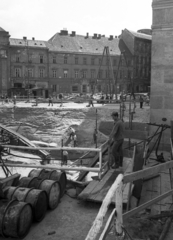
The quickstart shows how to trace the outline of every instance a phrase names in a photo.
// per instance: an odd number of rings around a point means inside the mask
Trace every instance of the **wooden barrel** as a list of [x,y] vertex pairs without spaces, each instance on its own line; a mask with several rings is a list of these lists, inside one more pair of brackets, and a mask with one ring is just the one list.
[[32,209],[30,204],[22,202],[15,200],[10,201],[6,200],[0,200],[0,234],[5,237],[23,238],[26,236],[30,229],[32,222]]
[[[33,217],[36,222],[40,222],[45,216],[47,209],[48,204],[48,200],[47,193],[44,191],[31,188],[26,188],[18,187],[17,186],[15,190],[11,191],[10,188],[14,188],[9,186],[8,188],[7,186],[4,192],[5,198],[7,198],[9,200],[16,200],[25,202],[31,204],[33,212]],[[13,192],[13,194],[8,194],[8,192]]]
[[28,186],[33,184],[31,183],[37,180],[37,177],[22,177],[19,181],[18,186],[23,187],[27,187],[25,188],[30,187]]
[[28,177],[38,177],[43,170],[44,172],[44,169],[39,170],[37,169],[33,169],[33,171],[32,169],[28,175]]
[[33,211],[33,216],[35,221],[38,222],[42,221],[46,214],[48,203],[47,193],[45,191],[37,189],[31,189],[31,190],[28,194],[25,200],[25,202],[30,203],[32,205]]
[[46,191],[48,199],[48,205],[49,209],[54,209],[58,206],[60,199],[61,194],[61,190],[59,182],[51,180],[49,180],[45,179],[45,180],[40,181],[39,189]]
[[66,189],[66,185],[67,181],[66,174],[65,172],[59,172],[55,170],[45,170],[45,168],[43,172],[42,170],[39,175],[39,178],[46,179],[55,180],[53,181],[58,181],[60,183],[61,191],[61,198],[64,194]]
[[7,200],[12,200],[13,195],[16,190],[18,187],[10,186],[6,186],[3,190],[4,194],[4,198],[9,199]]

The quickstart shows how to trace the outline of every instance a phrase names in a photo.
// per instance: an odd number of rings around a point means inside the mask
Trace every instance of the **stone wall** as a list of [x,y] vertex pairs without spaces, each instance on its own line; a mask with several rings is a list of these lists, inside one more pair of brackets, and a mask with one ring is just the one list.
[[[157,123],[165,123],[169,125],[171,120],[173,120],[173,1],[163,0],[153,0],[152,8],[153,8],[152,38],[152,56],[151,87],[151,104],[150,121]],[[170,128],[165,133],[162,139],[162,143],[166,146],[170,141]],[[162,118],[167,118],[167,121],[165,122],[162,121]],[[155,130],[152,127],[151,132]]]

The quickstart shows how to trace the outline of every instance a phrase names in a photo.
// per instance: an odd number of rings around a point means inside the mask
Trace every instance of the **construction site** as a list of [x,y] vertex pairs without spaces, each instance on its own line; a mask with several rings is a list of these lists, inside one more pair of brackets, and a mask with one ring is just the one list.
[[[109,47],[105,45],[97,74],[98,79],[104,58],[107,59],[107,71],[111,73],[113,77],[105,85],[105,91],[98,93],[98,81],[95,81],[89,93],[84,95],[80,94],[67,94],[61,99],[32,97],[28,94],[27,98],[1,99],[0,106],[0,171],[1,175],[0,184],[0,239],[16,239],[37,240],[41,239],[84,240],[172,240],[173,236],[173,160],[173,147],[172,78],[173,44],[172,46],[173,1],[153,0],[152,44],[151,55],[151,84],[149,92],[135,92],[134,79],[130,76],[128,92],[125,96],[117,91],[117,84],[119,72],[122,61],[126,63],[127,71],[129,68],[128,59],[131,53],[126,48],[124,42],[120,41],[120,56],[116,75],[114,74],[111,60]],[[112,168],[110,135],[114,125],[111,114],[116,111],[124,124],[123,163],[121,168]],[[108,98],[103,98],[104,93]]]

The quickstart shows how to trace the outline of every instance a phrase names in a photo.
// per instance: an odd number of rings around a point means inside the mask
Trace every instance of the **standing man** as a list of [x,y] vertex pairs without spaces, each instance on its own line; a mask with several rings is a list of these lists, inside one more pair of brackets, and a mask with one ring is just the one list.
[[53,101],[52,96],[49,96],[49,105],[47,106],[50,106],[52,104],[53,107]]
[[59,95],[59,98],[61,101],[60,107],[64,106],[63,105],[63,94],[61,92]]
[[139,99],[140,105],[141,110],[143,107],[143,101],[144,101],[142,96],[141,94]]
[[121,119],[120,120],[118,116],[118,112],[112,112],[112,114],[111,115],[114,121],[114,126],[111,133],[109,137],[109,142],[112,146],[111,150],[111,154],[113,159],[115,168],[118,168],[123,166],[123,150],[122,148],[124,140],[124,124]]

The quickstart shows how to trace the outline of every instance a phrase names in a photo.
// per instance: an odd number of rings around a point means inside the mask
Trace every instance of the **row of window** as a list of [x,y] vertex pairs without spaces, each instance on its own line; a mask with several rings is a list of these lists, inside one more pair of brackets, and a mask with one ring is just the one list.
[[[104,70],[100,70],[98,73],[98,77],[96,74],[96,70],[91,70],[90,73],[90,77],[93,79],[97,77],[101,79],[105,77],[106,78],[112,77],[112,72],[107,70],[103,71]],[[81,78],[87,78],[88,76],[88,71],[86,70],[74,70],[74,76],[76,79]],[[130,78],[131,76],[131,71],[129,70],[127,71],[119,70],[119,78],[122,79],[123,77],[127,77]],[[32,68],[27,68],[24,74],[24,77],[34,77],[34,69]],[[15,68],[14,76],[19,78],[22,77],[22,69],[20,68]],[[45,70],[44,68],[40,68],[38,74],[41,78],[45,77]],[[54,69],[52,71],[52,77],[54,78],[58,78],[58,70]],[[64,78],[68,78],[69,77],[69,73],[68,69],[64,69],[66,70],[63,70],[63,76]],[[117,76],[117,71],[114,70],[113,72],[115,79]]]
[[[110,65],[115,66],[119,64],[119,60],[116,59],[112,59],[112,61],[110,64],[110,59],[106,57],[97,59],[98,58],[94,58],[88,59],[90,58],[83,57],[83,62],[80,61],[79,57],[75,57],[74,60],[74,64],[77,65],[81,63],[83,63],[83,65],[91,64],[92,65],[98,64],[101,65]],[[72,63],[68,60],[71,60],[71,57],[65,56],[64,55],[63,59],[60,58],[59,60],[63,60],[62,61],[62,63],[66,64],[70,64]],[[42,63],[46,63],[44,56],[45,55],[39,55],[39,63],[44,64]],[[32,54],[28,54],[28,59],[26,60],[30,63],[32,63],[33,58]],[[52,57],[52,62],[53,64],[57,64],[58,63],[56,55]],[[20,55],[16,55],[16,62],[18,63],[22,62],[21,59]],[[123,58],[120,63],[120,65],[125,66],[126,63],[125,62]],[[131,60],[128,60],[128,66],[131,66]]]

